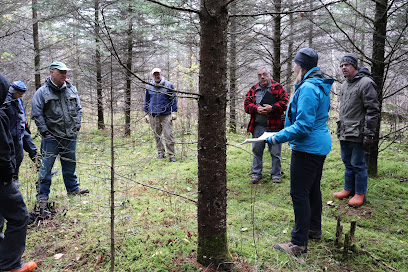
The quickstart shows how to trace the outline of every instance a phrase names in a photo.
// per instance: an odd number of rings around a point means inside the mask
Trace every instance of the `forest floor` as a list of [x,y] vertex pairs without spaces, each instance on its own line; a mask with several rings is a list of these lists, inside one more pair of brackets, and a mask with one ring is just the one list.
[[[380,154],[378,165],[378,176],[369,179],[367,203],[358,209],[347,207],[347,200],[333,200],[330,194],[343,188],[344,169],[340,156],[338,140],[333,134],[333,147],[325,162],[321,186],[323,201],[322,224],[323,236],[321,240],[309,242],[307,257],[295,258],[273,249],[273,244],[289,241],[294,219],[289,188],[290,147],[284,143],[282,153],[284,174],[281,184],[273,185],[268,174],[271,161],[266,152],[264,158],[264,177],[259,184],[253,185],[249,182],[252,156],[250,145],[235,145],[245,139],[246,135],[228,133],[227,138],[228,230],[229,247],[234,263],[232,271],[408,271],[408,230],[407,226],[408,210],[408,149],[407,138],[393,144]],[[176,141],[180,143],[192,142],[194,144],[176,144],[178,162],[156,159],[155,145],[149,128],[145,125],[139,127],[138,133],[127,138],[121,137],[118,131],[114,138],[115,152],[114,182],[115,200],[114,246],[115,250],[114,271],[217,271],[199,265],[195,260],[197,244],[197,168],[196,137],[193,133],[176,134]],[[55,204],[57,215],[51,220],[40,220],[29,227],[24,261],[35,260],[38,264],[38,271],[50,272],[69,271],[109,271],[111,264],[111,155],[109,131],[92,130],[90,126],[83,125],[83,129],[78,137],[77,172],[81,187],[90,189],[90,195],[68,197],[64,188],[59,161],[53,167],[60,172],[53,177],[50,199]],[[21,189],[29,210],[33,210],[36,198],[35,183],[37,175],[34,167],[26,156],[20,173]],[[344,252],[342,245],[352,221],[356,221],[356,231],[349,250]],[[343,237],[338,247],[336,238],[336,228],[339,216],[343,230]],[[39,147],[39,137],[36,142]]]

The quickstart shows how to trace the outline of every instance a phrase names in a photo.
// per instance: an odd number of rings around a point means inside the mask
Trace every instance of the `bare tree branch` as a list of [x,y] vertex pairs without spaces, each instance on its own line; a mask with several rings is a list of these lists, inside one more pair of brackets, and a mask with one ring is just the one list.
[[346,2],[348,0],[336,0],[338,1],[331,2],[324,4],[322,2],[322,5],[312,9],[302,10],[295,10],[279,12],[268,12],[253,14],[233,14],[229,16],[231,17],[254,17],[268,15],[285,15],[297,13],[306,13],[313,12],[319,10],[323,8],[327,8],[329,6],[340,3]]
[[362,13],[355,7],[350,3],[346,1],[345,0],[346,5],[347,5],[355,12],[361,17],[373,23],[374,20],[368,17],[364,14]]
[[[199,14],[199,11],[197,10],[185,8],[172,6],[170,5],[165,4],[159,1],[153,0],[147,0],[147,1],[164,7],[175,10],[186,12],[190,12],[194,13]],[[233,1],[235,0],[231,0]]]
[[[133,76],[141,82],[148,85],[155,86],[157,86],[156,85],[146,81],[141,78],[136,74],[132,71],[128,69],[126,64],[122,62],[122,61],[117,51],[112,38],[109,31],[109,27],[106,25],[106,21],[104,13],[104,8],[108,7],[106,6],[101,10],[101,14],[103,19],[104,28],[106,32],[105,34],[108,39],[110,45],[106,44],[106,43],[104,39],[98,35],[101,41],[107,50],[110,51],[115,58],[121,66]],[[201,95],[197,93],[185,92],[171,89],[164,86],[159,87],[167,89],[175,93],[186,95],[187,96],[177,96],[180,97],[198,99]],[[84,20],[88,21],[87,19],[83,17],[80,13],[78,13]]]
[[[330,17],[337,28],[339,30],[342,32],[353,47],[356,50],[363,56],[371,62],[373,60],[363,52],[354,42],[351,38],[339,25],[330,10],[325,6],[324,7],[329,15],[330,15]],[[334,40],[340,45],[340,44],[335,38]],[[342,48],[344,48],[343,45]]]
[[394,92],[388,95],[384,96],[383,95],[383,100],[384,100],[395,95],[396,94],[403,91],[404,90],[408,88],[408,84],[406,84],[406,85],[402,87]]

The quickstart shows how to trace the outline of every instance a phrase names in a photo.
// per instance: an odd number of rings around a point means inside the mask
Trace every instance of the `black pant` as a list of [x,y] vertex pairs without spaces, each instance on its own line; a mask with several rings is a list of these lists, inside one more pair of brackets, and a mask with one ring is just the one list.
[[7,219],[7,227],[4,234],[4,239],[0,243],[0,271],[21,268],[21,257],[25,250],[26,234],[29,215],[21,193],[16,186],[14,182],[11,182],[7,184],[0,182],[0,217]]
[[308,242],[308,230],[321,231],[322,196],[321,198],[320,184],[323,166],[326,156],[313,154],[292,150],[290,173],[291,175],[291,183],[290,192],[292,199],[295,218],[295,224],[291,233],[292,237],[291,242],[296,245],[303,246],[307,246]]

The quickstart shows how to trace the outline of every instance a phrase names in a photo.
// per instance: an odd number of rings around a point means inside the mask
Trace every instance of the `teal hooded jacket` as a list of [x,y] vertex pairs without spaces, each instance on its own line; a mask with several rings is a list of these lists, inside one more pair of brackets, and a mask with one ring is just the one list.
[[306,73],[303,79],[299,84],[295,85],[295,92],[290,102],[286,115],[285,124],[285,128],[274,135],[274,140],[276,144],[280,143],[289,142],[292,149],[297,151],[320,155],[327,155],[331,149],[331,138],[327,123],[329,117],[330,103],[330,92],[334,79],[325,77],[318,67],[314,67]]

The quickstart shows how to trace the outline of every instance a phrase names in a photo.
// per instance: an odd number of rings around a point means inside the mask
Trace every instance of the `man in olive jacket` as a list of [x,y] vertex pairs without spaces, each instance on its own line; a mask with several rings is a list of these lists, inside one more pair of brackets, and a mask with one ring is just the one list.
[[343,74],[346,79],[341,87],[340,96],[339,120],[337,122],[337,135],[340,141],[341,149],[341,155],[345,168],[345,179],[344,190],[334,193],[333,196],[339,199],[343,199],[355,193],[352,199],[349,200],[348,205],[355,207],[361,206],[364,203],[366,198],[368,174],[365,159],[365,152],[374,142],[373,140],[380,114],[377,96],[376,85],[372,79],[371,74],[368,69],[357,66],[357,58],[355,54],[347,54],[342,58],[340,66]]
[[35,93],[32,100],[32,116],[42,137],[41,145],[42,161],[37,182],[37,198],[41,201],[47,201],[49,196],[51,183],[51,171],[56,158],[59,154],[62,169],[63,179],[68,195],[73,195],[89,193],[88,189],[80,189],[75,171],[76,167],[76,148],[77,134],[81,126],[81,120],[82,110],[76,88],[70,83],[66,81],[66,74],[69,69],[64,63],[56,61],[50,65],[50,77],[47,78],[45,83]]

